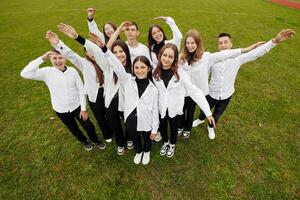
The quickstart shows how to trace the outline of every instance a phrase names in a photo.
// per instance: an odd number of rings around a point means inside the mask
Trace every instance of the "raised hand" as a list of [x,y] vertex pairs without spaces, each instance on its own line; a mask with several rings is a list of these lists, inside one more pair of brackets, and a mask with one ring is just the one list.
[[295,33],[295,31],[291,29],[284,29],[278,33],[276,37],[271,41],[276,44],[277,44],[281,42],[286,40],[287,39],[292,37]]
[[63,33],[67,36],[73,39],[75,39],[79,36],[78,35],[76,31],[72,26],[62,23],[58,24],[60,25],[57,25],[59,31]]
[[94,42],[100,47],[101,47],[101,48],[105,46],[105,43],[102,41],[101,40],[99,36],[95,34],[90,32],[89,35],[89,39]]
[[128,21],[126,21],[122,22],[119,26],[118,29],[120,29],[120,31],[125,31],[128,27],[128,26],[132,25],[132,22]]
[[59,39],[57,35],[58,34],[56,34],[50,30],[46,32],[46,36],[45,36],[48,41],[53,45],[57,45],[59,43]]
[[87,11],[88,19],[92,19],[94,16],[95,10],[96,12],[95,8],[91,8],[93,7],[87,9]]
[[50,59],[50,56],[55,53],[51,51],[46,52],[44,55],[41,56],[43,60],[47,60]]
[[155,17],[154,20],[160,20],[158,19],[166,21],[168,17],[162,16],[157,16],[159,17]]

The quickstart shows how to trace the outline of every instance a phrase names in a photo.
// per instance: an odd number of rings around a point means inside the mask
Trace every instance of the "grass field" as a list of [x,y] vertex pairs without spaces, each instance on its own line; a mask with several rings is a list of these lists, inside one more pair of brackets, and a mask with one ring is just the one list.
[[[300,92],[300,39],[300,11],[288,8],[262,0],[243,1],[230,0],[151,1],[104,1],[65,1],[12,0],[1,2],[0,14],[1,58],[0,88],[1,92],[0,122],[0,199],[265,199],[300,199],[300,106],[299,102]],[[58,119],[51,108],[50,98],[46,86],[41,82],[22,79],[19,74],[23,67],[33,59],[41,55],[51,47],[44,37],[46,31],[50,29],[57,32],[56,25],[60,22],[71,23],[82,35],[87,36],[86,8],[94,5],[97,9],[95,21],[100,25],[109,20],[119,24],[125,20],[134,20],[140,25],[141,31],[140,40],[146,44],[148,26],[153,23],[162,24],[170,39],[171,33],[168,27],[160,21],[156,22],[151,19],[158,15],[172,16],[184,35],[191,28],[199,29],[204,41],[205,49],[212,52],[217,51],[216,36],[221,32],[228,32],[232,34],[235,47],[243,47],[262,40],[268,40],[273,37],[283,28],[291,28],[298,32],[295,37],[281,44],[264,57],[243,66],[240,71],[236,83],[236,91],[226,112],[221,119],[216,131],[217,139],[209,142],[205,124],[193,130],[190,139],[179,138],[174,157],[170,159],[159,155],[160,144],[154,144],[151,156],[151,163],[147,166],[135,166],[132,161],[134,154],[134,150],[126,151],[124,156],[120,157],[116,155],[114,144],[109,144],[106,150],[85,151]],[[75,42],[59,34],[64,42],[82,55],[82,47]]]

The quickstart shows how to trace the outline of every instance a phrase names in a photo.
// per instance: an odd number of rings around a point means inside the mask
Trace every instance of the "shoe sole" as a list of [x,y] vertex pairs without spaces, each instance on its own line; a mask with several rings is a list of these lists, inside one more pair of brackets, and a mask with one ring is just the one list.
[[94,148],[86,149],[88,148],[83,148],[87,151],[90,151]]

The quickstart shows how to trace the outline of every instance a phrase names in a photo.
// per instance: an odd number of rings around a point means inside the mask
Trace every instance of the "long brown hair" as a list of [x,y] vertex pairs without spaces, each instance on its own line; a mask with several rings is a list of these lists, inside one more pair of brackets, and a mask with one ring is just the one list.
[[[164,32],[162,27],[158,25],[153,25],[149,27],[148,36],[148,47],[151,59],[152,59],[151,50],[155,53],[158,58],[158,56],[159,52],[162,47],[163,47],[165,43],[165,39],[166,41],[167,39]],[[155,27],[161,31],[163,35],[163,40],[159,44],[154,40],[152,35],[152,31],[154,27]]]
[[96,72],[96,79],[97,81],[101,86],[104,82],[104,76],[103,72],[97,63],[91,58],[86,54],[87,52],[85,47],[84,49],[85,55],[87,60],[92,63],[93,66]]
[[162,77],[161,73],[163,68],[161,60],[161,57],[165,50],[169,48],[173,50],[174,52],[174,60],[171,66],[170,71],[174,74],[177,79],[177,82],[180,79],[177,71],[178,69],[178,50],[176,45],[170,43],[165,45],[161,48],[161,49],[158,56],[158,63],[156,68],[153,73],[153,76],[157,81],[162,78],[161,75]]
[[[202,57],[204,51],[203,46],[202,40],[198,31],[193,29],[188,31],[185,37],[184,44],[184,48],[181,53],[181,57],[180,59],[184,61],[188,62],[189,65],[200,60]],[[190,53],[187,48],[186,45],[186,41],[188,37],[189,37],[193,38],[197,46],[196,50],[194,52]]]

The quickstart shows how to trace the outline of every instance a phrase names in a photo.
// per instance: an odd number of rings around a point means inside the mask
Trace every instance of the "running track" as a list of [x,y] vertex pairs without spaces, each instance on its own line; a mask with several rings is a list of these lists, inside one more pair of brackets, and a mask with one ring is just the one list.
[[296,9],[300,10],[300,3],[293,2],[286,0],[271,0],[271,2],[279,4],[285,6]]

